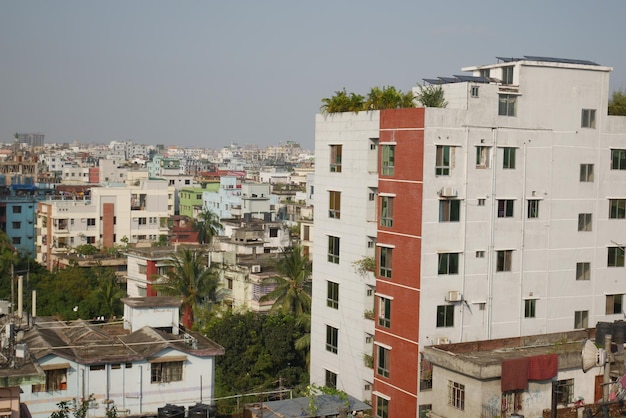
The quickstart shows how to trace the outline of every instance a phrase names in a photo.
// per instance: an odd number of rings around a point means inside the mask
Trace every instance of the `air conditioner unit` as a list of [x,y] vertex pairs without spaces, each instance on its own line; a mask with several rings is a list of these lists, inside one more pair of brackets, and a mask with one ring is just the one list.
[[441,188],[438,194],[442,197],[456,197],[457,195],[457,190],[453,187],[445,187]]
[[452,302],[458,302],[462,300],[462,295],[460,291],[449,291],[448,294],[447,301]]
[[449,338],[447,337],[439,337],[436,339],[437,345],[450,344]]
[[251,272],[254,273],[260,273],[261,271],[261,266],[259,265],[252,265],[251,268]]

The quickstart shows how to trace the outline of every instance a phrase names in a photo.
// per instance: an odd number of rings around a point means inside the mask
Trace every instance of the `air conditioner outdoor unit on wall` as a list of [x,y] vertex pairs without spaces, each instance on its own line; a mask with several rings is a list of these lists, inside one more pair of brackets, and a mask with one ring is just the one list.
[[449,291],[447,300],[450,302],[458,302],[462,300],[462,296],[460,291]]
[[261,266],[259,265],[252,265],[251,268],[251,272],[254,273],[260,273],[261,271]]
[[439,337],[436,339],[437,345],[449,344],[450,342],[448,337]]
[[442,197],[456,197],[457,195],[457,190],[453,187],[444,187],[440,189],[439,194]]

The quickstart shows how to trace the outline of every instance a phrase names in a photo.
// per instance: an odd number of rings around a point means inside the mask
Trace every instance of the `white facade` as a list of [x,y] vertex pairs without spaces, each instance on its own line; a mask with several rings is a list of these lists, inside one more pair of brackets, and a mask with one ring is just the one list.
[[[465,69],[480,77],[488,70],[491,83],[459,82],[443,85],[448,108],[425,108],[423,151],[423,197],[417,210],[422,220],[421,253],[410,260],[393,259],[395,263],[420,263],[420,300],[409,306],[392,305],[392,317],[419,306],[419,347],[445,342],[460,342],[559,332],[595,326],[596,322],[624,318],[624,247],[626,243],[626,220],[620,205],[626,203],[626,117],[606,116],[610,68],[596,65],[521,60]],[[354,273],[351,263],[365,254],[375,255],[368,242],[376,242],[377,165],[368,152],[377,148],[379,111],[316,116],[316,141],[314,272],[311,367],[311,382],[323,385],[327,370],[337,374],[337,386],[353,396],[367,399],[363,384],[374,380],[372,369],[362,368],[362,353],[372,353],[367,343],[375,325],[362,319],[362,313],[375,305],[365,296],[374,285],[374,278],[365,279]],[[342,144],[341,183],[329,171],[330,146]],[[329,191],[341,191],[341,219],[329,217]],[[338,310],[328,306],[327,280],[339,283]],[[459,203],[459,220],[442,219],[441,207],[451,201]],[[327,326],[339,329],[338,354],[327,350]],[[329,262],[329,236],[340,238],[339,263]],[[452,323],[438,324],[438,310],[442,306],[453,306]],[[458,268],[441,273],[442,254],[458,259]],[[433,392],[420,392],[418,403],[434,403]],[[437,161],[437,154],[445,149],[449,154],[448,162]],[[508,100],[508,115],[501,115],[503,100]],[[512,80],[501,82],[511,70]]]
[[[118,187],[95,187],[91,189],[90,200],[52,200],[39,203],[37,218],[36,260],[50,268],[50,253],[67,252],[73,247],[85,244],[90,244],[101,247],[158,241],[159,235],[168,233],[166,218],[173,214],[169,209],[169,196],[173,193],[163,180],[141,182],[138,186]],[[125,236],[128,242],[123,242]]]
[[[318,115],[316,122],[316,168],[315,175],[313,251],[313,298],[311,338],[311,383],[325,385],[326,371],[337,374],[337,388],[359,399],[370,399],[373,380],[373,370],[365,365],[365,355],[371,355],[373,348],[374,320],[364,318],[364,312],[374,310],[374,294],[375,278],[370,272],[363,276],[354,269],[353,262],[367,256],[374,256],[376,229],[375,201],[372,195],[377,191],[376,152],[370,149],[370,138],[377,138],[379,121],[377,112],[337,115],[327,120]],[[342,167],[350,167],[352,174],[339,184],[336,177],[329,170],[330,145],[342,145],[343,154]],[[329,191],[341,191],[341,218],[329,218]],[[326,350],[327,326],[339,329],[338,353]],[[337,263],[329,262],[329,236],[339,237],[340,255]],[[339,284],[338,307],[328,306],[328,282]]]

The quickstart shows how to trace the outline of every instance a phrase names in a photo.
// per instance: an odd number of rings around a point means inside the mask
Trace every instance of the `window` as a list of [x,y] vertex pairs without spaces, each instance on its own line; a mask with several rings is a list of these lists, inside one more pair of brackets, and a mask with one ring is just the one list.
[[59,391],[63,391],[67,389],[67,368],[58,368],[60,369],[45,370],[46,380],[44,384],[34,385],[32,387],[32,392],[44,392]]
[[612,219],[626,219],[626,199],[610,199],[609,201],[610,205],[610,209],[609,218]]
[[22,207],[20,206],[12,206],[12,213],[17,214],[23,213],[22,212]]
[[611,149],[611,169],[616,170],[626,170],[626,149]]
[[506,67],[502,67],[502,83],[505,84],[513,84],[513,73],[514,67],[512,66],[504,66]]
[[387,298],[383,297],[379,297],[378,324],[383,327],[390,328],[391,304],[391,300]]
[[484,258],[485,256],[485,251],[483,250],[477,250],[475,254],[476,258]]
[[524,302],[524,317],[527,318],[535,318],[536,312],[536,299],[526,299]]
[[340,219],[341,205],[341,192],[335,191],[329,191],[329,218]]
[[516,116],[516,101],[517,97],[515,95],[503,94],[499,94],[499,100],[498,115],[505,116]]
[[380,247],[380,257],[379,261],[380,271],[380,276],[388,278],[392,278],[392,248],[384,247]]
[[595,128],[596,126],[596,110],[594,109],[582,109],[581,116],[581,127],[586,128]]
[[380,202],[381,206],[380,219],[380,225],[384,227],[393,227],[393,210],[394,198],[387,196],[382,196]]
[[338,329],[334,327],[327,325],[326,328],[326,350],[333,353],[338,353]]
[[335,172],[339,173],[342,172],[342,145],[330,145],[330,172]]
[[439,327],[454,327],[454,305],[438,305],[437,308],[437,318],[436,325],[439,329]]
[[11,240],[12,244],[15,245],[20,245],[21,243],[21,237],[12,237]]
[[439,200],[439,222],[458,222],[460,219],[460,200],[452,199],[448,199],[444,200]]
[[93,236],[90,236],[86,237],[86,240],[87,244],[95,244],[96,242],[96,238]]
[[381,160],[382,175],[390,176],[394,175],[395,161],[395,145],[383,145],[382,148],[382,162]]
[[17,221],[13,221],[12,224],[12,228],[15,229],[21,229],[21,222]]
[[338,310],[339,294],[339,284],[331,281],[327,281],[327,306]]
[[582,213],[578,215],[578,231],[591,231],[592,229],[592,214],[588,213]]
[[496,256],[497,256],[496,263],[496,272],[506,272],[511,271],[512,256],[513,250],[498,250]]
[[438,275],[445,275],[458,274],[459,260],[459,253],[439,253],[438,256]]
[[594,180],[594,174],[593,172],[594,164],[581,164],[580,167],[580,182],[593,182]]
[[580,262],[576,263],[576,280],[590,280],[590,263],[588,262]]
[[451,160],[450,156],[451,152],[451,146],[436,146],[436,162],[435,166],[436,172],[434,173],[438,176],[448,176],[450,173]]
[[477,205],[480,206],[485,206],[486,200],[485,198],[480,198],[478,199],[477,200]]
[[475,98],[479,97],[479,86],[471,86],[470,91],[470,93],[471,97]]
[[[96,224],[96,219],[94,218],[88,218],[87,221],[87,225],[90,226],[95,226]],[[145,222],[145,218],[139,218],[141,219],[139,220],[144,219]]]
[[270,228],[269,231],[269,236],[270,238],[274,238],[278,237],[278,233],[279,229],[277,228]]
[[459,383],[448,380],[448,405],[460,410],[464,410],[465,394],[465,389],[464,385]]
[[573,403],[574,387],[574,379],[567,379],[563,380],[558,380],[555,389],[555,393],[557,404],[561,404],[566,405]]
[[516,148],[510,147],[507,147],[503,148],[503,169],[515,169],[515,165],[516,161],[515,157],[516,153]]
[[484,146],[477,146],[476,149],[476,168],[480,169],[489,168],[489,155],[490,147]]
[[605,313],[608,315],[615,314],[622,314],[623,310],[622,308],[623,296],[622,294],[614,294],[612,295],[606,295],[606,309]]
[[150,364],[151,370],[151,383],[165,383],[178,381],[182,381],[183,369],[183,361],[172,361],[170,362],[165,361],[161,362],[154,362]]
[[143,265],[139,264],[138,267],[138,273],[142,274],[146,274],[147,272],[147,265]]
[[331,371],[327,370],[325,372],[325,386],[329,388],[336,388],[337,386],[337,374]]
[[588,327],[588,311],[575,311],[575,324],[574,328],[577,329],[583,329]]
[[375,417],[378,418],[389,418],[389,400],[386,399],[379,396],[377,396],[376,409],[376,413]]
[[540,200],[536,199],[532,199],[534,200],[528,200],[528,210],[527,215],[528,219],[535,219],[539,217],[539,204]]
[[377,370],[377,374],[388,378],[390,369],[389,370],[390,358],[390,350],[382,346],[378,346]]
[[510,199],[501,199],[497,201],[498,203],[498,217],[501,218],[509,217],[513,217],[514,211],[514,200]]
[[339,237],[328,236],[328,261],[332,263],[339,264],[340,239]]

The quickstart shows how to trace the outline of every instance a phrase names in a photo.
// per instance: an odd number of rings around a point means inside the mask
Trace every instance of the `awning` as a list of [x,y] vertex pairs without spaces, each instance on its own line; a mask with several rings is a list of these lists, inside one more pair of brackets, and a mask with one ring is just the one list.
[[70,364],[68,363],[59,363],[55,364],[51,364],[41,365],[41,367],[44,371],[51,370],[68,369],[70,368]]

